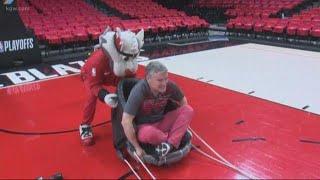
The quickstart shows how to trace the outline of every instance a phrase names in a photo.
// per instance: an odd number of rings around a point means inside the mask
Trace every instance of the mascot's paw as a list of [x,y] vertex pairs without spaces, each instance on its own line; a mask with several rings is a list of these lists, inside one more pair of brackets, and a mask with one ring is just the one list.
[[114,108],[116,108],[118,104],[118,99],[117,94],[107,94],[104,99],[105,103],[111,107]]

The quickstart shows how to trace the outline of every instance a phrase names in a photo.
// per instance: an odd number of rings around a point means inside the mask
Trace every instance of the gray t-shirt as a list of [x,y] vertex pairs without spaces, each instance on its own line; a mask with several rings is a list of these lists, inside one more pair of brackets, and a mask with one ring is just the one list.
[[123,111],[129,114],[135,116],[135,123],[138,125],[144,123],[153,123],[163,119],[164,115],[164,111],[167,104],[169,100],[176,101],[180,102],[184,96],[183,92],[180,89],[175,83],[169,80],[167,84],[166,91],[165,93],[161,93],[157,96],[153,95],[147,82],[144,78],[136,84],[131,91],[126,104]]

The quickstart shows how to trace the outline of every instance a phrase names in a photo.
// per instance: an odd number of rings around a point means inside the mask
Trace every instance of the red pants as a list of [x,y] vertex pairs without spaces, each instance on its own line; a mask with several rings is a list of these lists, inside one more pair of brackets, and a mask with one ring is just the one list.
[[93,121],[95,113],[97,101],[98,98],[91,92],[89,85],[85,82],[85,86],[86,96],[85,104],[83,110],[83,117],[82,124],[91,124],[92,120]]
[[138,135],[137,137],[140,142],[144,143],[148,143],[153,145],[157,145],[163,142],[167,142],[171,144],[176,148],[178,148],[181,140],[184,135],[185,134],[190,123],[194,113],[192,107],[188,105],[185,105],[173,111],[169,112],[165,115],[164,119],[159,122],[151,124],[145,124],[138,126]]

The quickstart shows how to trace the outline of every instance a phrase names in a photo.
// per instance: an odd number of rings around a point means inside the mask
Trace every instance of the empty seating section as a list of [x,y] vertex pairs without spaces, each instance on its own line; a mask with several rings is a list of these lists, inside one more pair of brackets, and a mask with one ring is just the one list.
[[303,11],[299,14],[291,16],[293,17],[283,19],[275,18],[268,18],[246,17],[238,17],[234,19],[230,19],[228,23],[227,22],[227,27],[228,31],[235,32],[239,32],[252,33],[266,35],[273,35],[302,38],[320,38],[320,7]]
[[168,9],[150,0],[120,0],[122,1],[116,0],[101,0],[105,3],[110,7],[114,8],[123,14],[135,18],[149,18],[170,17],[176,17],[185,16],[187,15],[183,12],[172,9]]
[[230,18],[234,18],[238,16],[245,16],[266,17],[275,16],[281,11],[291,10],[303,2],[303,0],[199,0],[196,2],[196,6],[202,8],[223,8],[228,9],[225,11],[225,15]]
[[295,35],[304,37],[309,36],[316,38],[320,38],[320,9],[319,7],[317,8],[313,8],[309,10],[302,11],[301,13],[297,15],[293,15],[290,19],[289,23],[287,27],[287,34],[293,36]]
[[208,28],[209,24],[205,21],[201,19],[197,16],[184,16],[182,17],[174,17],[168,18],[170,17],[152,18],[138,19],[122,20],[120,26],[121,28],[125,29],[129,29],[132,31],[136,32],[143,28],[146,32],[150,32],[154,34],[169,33],[173,33],[182,28],[186,29],[191,31],[199,29],[204,29]]
[[122,25],[124,29],[130,29],[134,31],[143,28],[145,31],[155,33],[172,33],[184,27],[187,30],[194,30],[205,29],[209,27],[209,24],[205,20],[201,19],[197,16],[187,16],[184,12],[172,9],[168,9],[150,0],[124,0],[120,1],[116,0],[102,0],[106,5],[120,12],[121,14],[129,16],[135,19],[131,20],[122,21]]
[[233,8],[229,9],[225,12],[225,15],[231,18],[234,18],[240,16],[251,16],[264,18],[272,16],[275,17],[279,12],[291,10],[300,4],[303,3],[303,0],[246,0],[236,4],[235,4]]
[[23,7],[28,7],[30,11],[19,11],[20,15],[26,27],[33,30],[38,40],[45,42],[51,45],[58,45],[71,44],[92,41],[96,41],[101,33],[102,33],[108,25],[113,28],[119,27],[126,30],[129,29],[136,32],[143,28],[148,33],[162,34],[160,33],[173,33],[182,28],[189,30],[207,29],[209,25],[205,20],[201,19],[197,16],[188,16],[183,12],[165,8],[158,4],[150,0],[116,1],[118,0],[110,1],[106,0],[105,3],[113,8],[115,8],[120,12],[130,16],[134,19],[127,20],[123,20],[118,17],[110,17],[96,9],[82,0],[18,0],[18,6]]
[[30,11],[23,11],[19,13],[26,27],[34,30],[36,37],[53,45],[58,45],[79,42],[86,42],[90,40],[97,40],[102,31],[109,25],[113,24],[120,19],[116,17],[109,17],[91,7],[81,0],[29,0],[28,3],[23,0],[18,1],[19,6],[29,6]]

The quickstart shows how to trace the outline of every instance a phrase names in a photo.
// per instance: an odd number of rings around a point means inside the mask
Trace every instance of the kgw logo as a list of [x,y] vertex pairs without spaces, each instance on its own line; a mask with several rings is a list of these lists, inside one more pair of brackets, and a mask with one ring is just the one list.
[[10,5],[15,1],[13,0],[3,0],[3,4],[6,5]]

